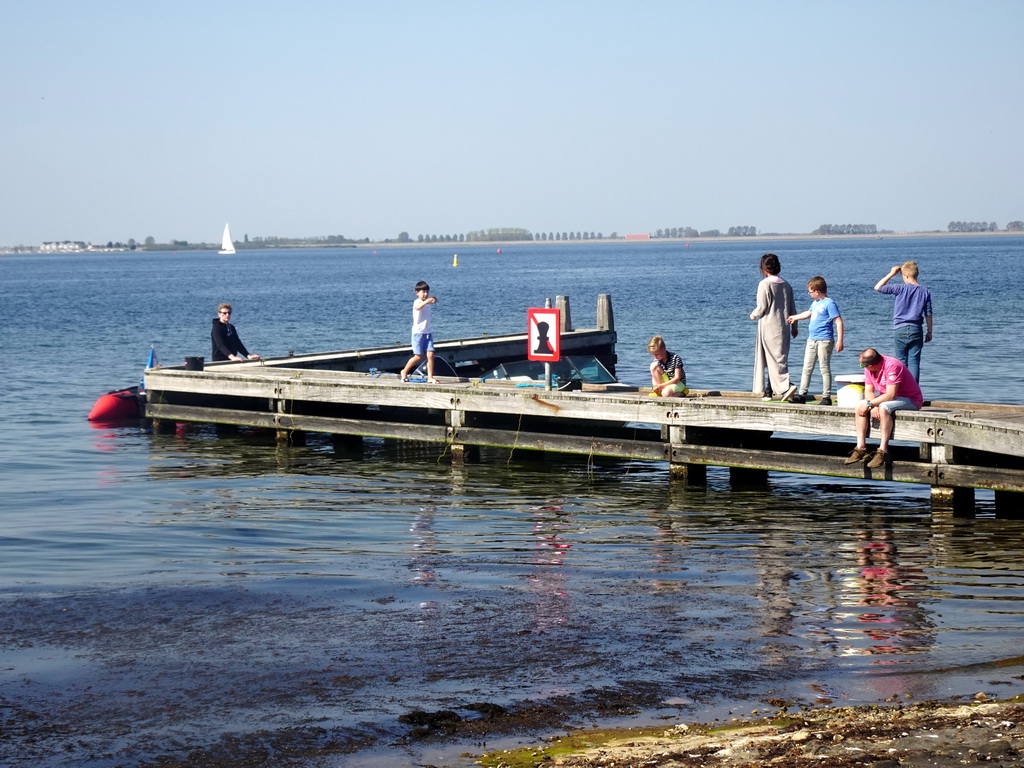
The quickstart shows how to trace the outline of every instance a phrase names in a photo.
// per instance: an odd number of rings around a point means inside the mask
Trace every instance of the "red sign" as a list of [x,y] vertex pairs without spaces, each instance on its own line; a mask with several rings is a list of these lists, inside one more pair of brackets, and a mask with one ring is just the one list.
[[560,310],[556,308],[529,308],[528,313],[528,359],[534,361],[556,362],[560,360]]

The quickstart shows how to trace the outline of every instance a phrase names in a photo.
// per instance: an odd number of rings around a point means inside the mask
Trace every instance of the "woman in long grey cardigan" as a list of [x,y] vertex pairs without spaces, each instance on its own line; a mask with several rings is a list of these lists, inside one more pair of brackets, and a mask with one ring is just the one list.
[[[766,399],[772,399],[773,395],[781,401],[788,401],[798,388],[791,384],[788,368],[788,357],[791,339],[798,335],[797,323],[788,326],[786,317],[797,312],[791,286],[779,276],[782,267],[776,254],[766,253],[761,258],[760,267],[763,277],[757,288],[757,305],[749,319],[758,321],[755,349],[755,359],[752,391]],[[764,374],[767,369],[770,391],[765,390]]]

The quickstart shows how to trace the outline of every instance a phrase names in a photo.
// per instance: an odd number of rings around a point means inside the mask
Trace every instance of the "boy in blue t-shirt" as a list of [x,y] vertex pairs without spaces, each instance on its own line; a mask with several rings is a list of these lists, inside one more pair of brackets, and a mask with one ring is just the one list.
[[797,395],[792,398],[790,402],[805,402],[815,361],[819,363],[823,386],[822,395],[819,401],[820,405],[832,405],[832,378],[830,362],[833,350],[843,351],[844,325],[838,306],[827,294],[827,285],[824,277],[816,276],[808,280],[807,287],[812,300],[809,311],[787,317],[787,323],[792,324],[800,320],[810,319],[809,337],[807,343],[800,387]]

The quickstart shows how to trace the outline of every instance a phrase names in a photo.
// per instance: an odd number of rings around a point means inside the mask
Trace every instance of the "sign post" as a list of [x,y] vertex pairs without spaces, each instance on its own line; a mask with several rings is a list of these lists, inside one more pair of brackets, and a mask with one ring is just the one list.
[[528,343],[527,358],[532,361],[545,361],[545,389],[551,390],[551,374],[550,363],[560,361],[560,310],[556,308],[528,308]]

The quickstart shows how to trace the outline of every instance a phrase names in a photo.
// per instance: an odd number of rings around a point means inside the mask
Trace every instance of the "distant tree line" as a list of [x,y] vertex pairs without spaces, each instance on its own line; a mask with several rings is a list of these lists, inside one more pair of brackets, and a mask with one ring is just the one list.
[[955,221],[949,221],[948,228],[948,232],[976,232],[997,231],[998,229],[996,222],[977,222]]
[[533,235],[528,229],[509,227],[507,228],[491,228],[484,230],[472,231],[467,233],[465,238],[467,242],[488,242],[511,241],[528,241],[533,240]]
[[[604,239],[604,235],[598,232],[570,231],[533,233],[526,229],[520,228],[491,228],[486,230],[471,231],[463,235],[419,235],[417,239],[418,243],[471,242],[504,242],[527,241],[571,241]],[[398,242],[412,242],[408,240],[402,239],[408,235],[403,232],[398,236]],[[618,235],[613,232],[608,236],[612,239],[617,239]]]
[[417,242],[422,243],[455,242],[464,242],[467,238],[465,234],[451,235],[421,235],[418,236]]
[[[658,238],[675,238],[686,239],[702,237],[720,237],[723,233],[718,229],[711,229],[700,231],[692,227],[676,227],[656,230],[651,237]],[[747,225],[730,227],[726,234],[731,237],[742,236],[755,236],[759,233],[756,227]]]
[[661,238],[693,238],[701,236],[698,230],[691,227],[672,227],[674,228],[657,229],[652,237]]
[[369,238],[364,238],[360,240],[351,239],[341,234],[324,236],[302,237],[255,236],[250,240],[248,235],[243,236],[245,245],[250,248],[273,248],[278,247],[301,246],[350,245],[370,242]]
[[[602,233],[576,231],[578,232],[555,232],[541,233],[534,238],[541,241],[587,240],[600,239],[604,239]],[[611,238],[616,238],[616,234],[612,232]]]
[[1006,227],[1007,231],[1024,231],[1024,221],[1019,220],[1015,220],[1008,223]]
[[831,224],[822,224],[810,234],[819,235],[873,235],[878,233],[877,226],[873,224],[843,224],[839,225]]

